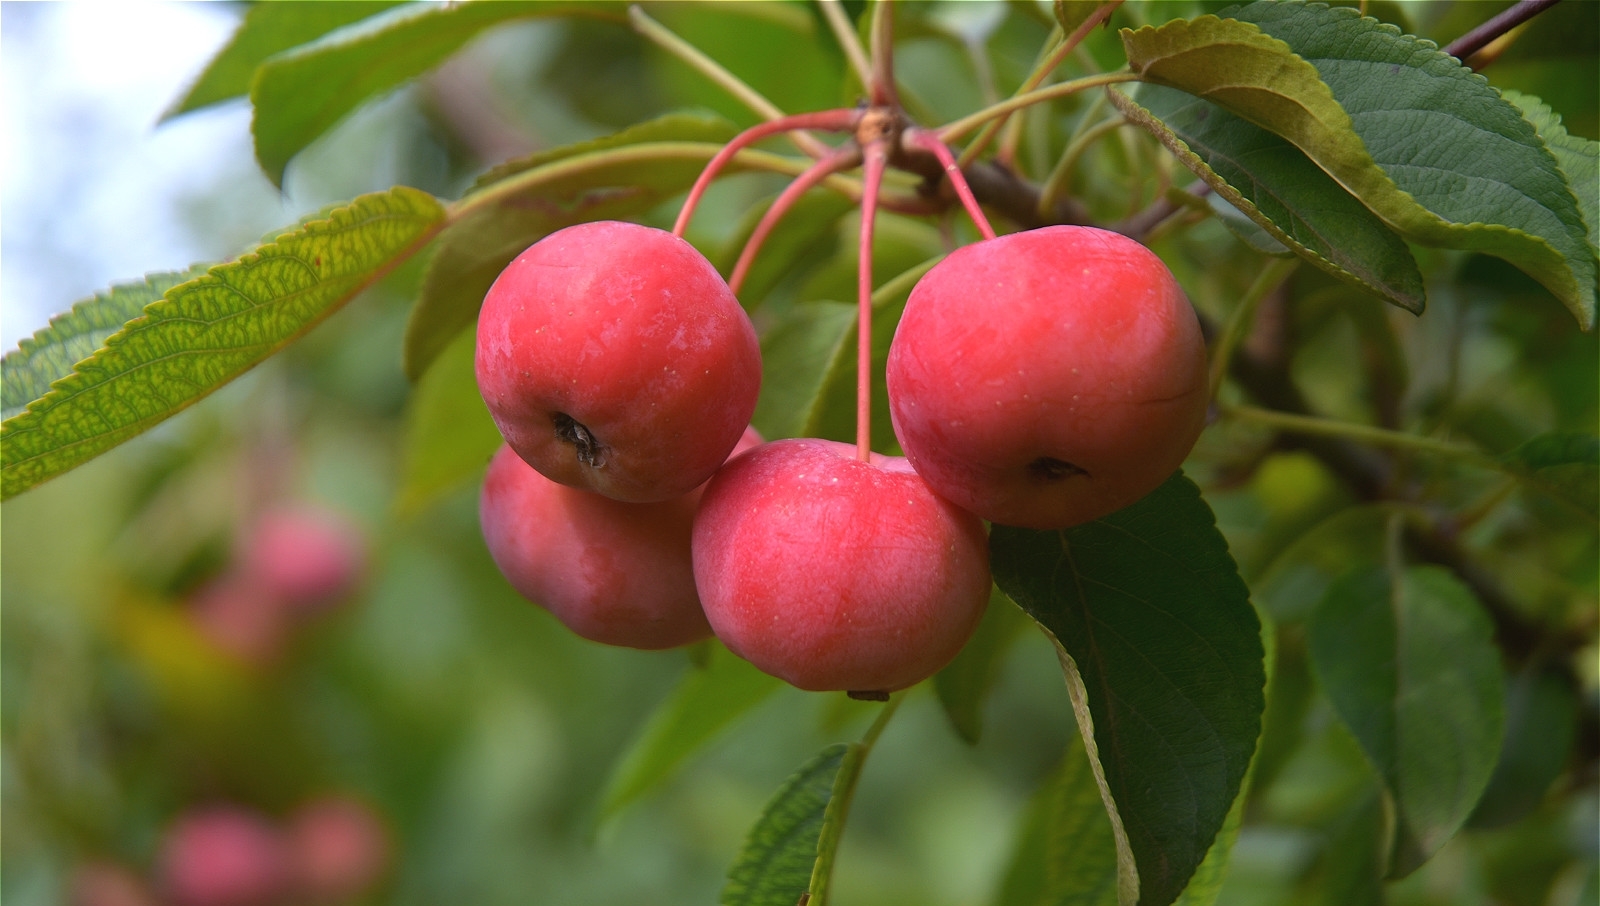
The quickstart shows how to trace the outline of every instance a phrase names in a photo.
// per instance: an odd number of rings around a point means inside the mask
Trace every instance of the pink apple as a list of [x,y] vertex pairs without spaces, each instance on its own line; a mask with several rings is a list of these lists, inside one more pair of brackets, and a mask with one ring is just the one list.
[[913,289],[887,356],[887,386],[894,429],[908,460],[938,493],[993,523],[1054,530],[1093,520],[1133,503],[1161,484],[1181,465],[1203,428],[1208,400],[1205,350],[1196,316],[1165,264],[1141,244],[1118,234],[1087,227],[1055,225],[960,247],[923,276]]
[[873,454],[870,463],[857,460],[854,446],[814,438],[771,442],[730,460],[709,483],[694,525],[694,570],[706,616],[724,645],[762,670],[811,691],[892,692],[926,679],[952,659],[970,637],[987,603],[990,586],[986,533],[980,520],[936,496],[903,458]]
[[[691,562],[690,537],[702,487],[663,503],[627,503],[553,482],[526,464],[506,445],[491,460],[480,501],[480,520],[485,541],[498,567],[516,591],[547,609],[578,636],[606,644],[645,649],[669,648],[708,637],[712,633],[699,603]],[[749,428],[735,451],[760,443],[760,436]]]
[[390,864],[391,852],[389,833],[381,819],[364,802],[345,796],[326,796],[304,804],[290,817],[286,832],[289,858],[296,891],[309,903],[344,903],[368,891],[380,880]]
[[720,275],[693,246],[667,232],[634,224],[608,221],[581,224],[552,233],[523,252],[500,275],[484,300],[477,327],[476,376],[481,394],[502,435],[517,454],[550,480],[628,502],[661,502],[682,496],[708,479],[732,451],[754,411],[761,378],[759,345],[751,323]]
[[292,609],[314,612],[335,605],[348,597],[358,586],[365,570],[366,546],[362,531],[348,518],[333,509],[307,503],[278,506],[259,515],[243,541],[242,570],[268,594]]
[[283,653],[291,630],[291,615],[279,599],[260,583],[245,573],[233,571],[221,574],[198,588],[188,599],[188,612],[200,634],[216,648],[234,659],[259,667],[274,663]]
[[287,851],[277,829],[256,813],[233,806],[219,805],[186,812],[166,833],[160,855],[160,871],[164,892],[176,906],[270,906],[282,896],[289,881]]

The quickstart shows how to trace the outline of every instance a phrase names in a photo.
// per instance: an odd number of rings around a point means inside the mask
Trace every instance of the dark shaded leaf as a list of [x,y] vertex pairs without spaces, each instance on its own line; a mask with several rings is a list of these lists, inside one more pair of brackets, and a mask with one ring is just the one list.
[[1157,85],[1142,85],[1133,97],[1113,89],[1108,95],[1125,116],[1149,131],[1226,201],[1283,246],[1325,271],[1415,313],[1423,309],[1425,294],[1422,276],[1404,240],[1289,141],[1218,106],[1178,90]]
[[1478,76],[1429,43],[1346,8],[1290,2],[1259,2],[1229,11],[1231,18],[1200,17],[1122,33],[1130,65],[1145,80],[1195,94],[1289,140],[1404,237],[1426,244],[1484,252],[1506,259],[1545,285],[1586,329],[1594,322],[1597,265],[1577,204],[1554,159],[1521,113]]
[[1215,839],[1238,793],[1255,746],[1264,704],[1264,668],[1260,624],[1212,514],[1193,483],[1179,473],[1140,502],[1101,520],[1056,533],[995,526],[990,536],[995,582],[1055,637],[1069,659],[1069,682],[1080,676],[1095,746],[1114,809],[1113,820],[1123,826],[1138,877],[1139,904],[1163,906],[1176,900]]
[[1379,773],[1395,805],[1397,830],[1388,873],[1400,877],[1415,869],[1455,834],[1475,806],[1489,779],[1501,745],[1505,717],[1502,673],[1489,619],[1470,591],[1449,573],[1436,567],[1412,567],[1396,579],[1380,566],[1353,569],[1334,583],[1307,621],[1306,632],[1313,670],[1329,699]]

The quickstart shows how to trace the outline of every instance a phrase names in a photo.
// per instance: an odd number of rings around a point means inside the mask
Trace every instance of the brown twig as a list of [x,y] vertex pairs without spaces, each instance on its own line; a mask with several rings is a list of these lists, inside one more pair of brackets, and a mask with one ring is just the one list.
[[1522,23],[1556,4],[1560,0],[1521,0],[1519,2],[1453,41],[1444,48],[1444,52],[1464,61],[1473,54]]

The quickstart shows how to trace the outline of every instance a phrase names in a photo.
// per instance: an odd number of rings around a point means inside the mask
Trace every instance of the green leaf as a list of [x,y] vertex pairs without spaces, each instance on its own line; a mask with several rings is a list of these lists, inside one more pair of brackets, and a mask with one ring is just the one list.
[[1484,793],[1471,814],[1467,825],[1474,828],[1494,828],[1508,825],[1535,811],[1543,802],[1546,794],[1568,763],[1576,734],[1577,715],[1583,707],[1569,672],[1537,663],[1529,665],[1511,680],[1507,689],[1506,726],[1502,747]]
[[1030,799],[996,902],[1010,906],[1117,906],[1118,857],[1112,827],[1103,805],[1093,767],[1081,741],[1070,743],[1060,763]]
[[505,266],[532,243],[560,228],[582,222],[638,216],[692,185],[706,162],[738,129],[723,119],[672,114],[607,137],[546,152],[496,168],[494,181],[483,182],[454,206],[451,223],[440,238],[423,280],[422,290],[407,327],[403,357],[408,376],[416,380],[456,334],[475,320],[484,296]]
[[1181,91],[1157,85],[1141,85],[1135,98],[1113,89],[1108,95],[1125,117],[1149,131],[1222,198],[1279,243],[1335,277],[1354,284],[1416,314],[1423,309],[1425,294],[1422,276],[1404,240],[1289,141],[1214,104]]
[[1307,530],[1281,551],[1251,583],[1255,600],[1273,619],[1283,623],[1301,622],[1322,600],[1331,584],[1354,565],[1382,563],[1385,552],[1385,528],[1395,511],[1387,505],[1374,504],[1351,507],[1336,512]]
[[1337,711],[1381,776],[1396,808],[1396,838],[1388,873],[1401,877],[1423,863],[1460,828],[1484,791],[1499,752],[1505,720],[1502,673],[1489,619],[1469,590],[1444,569],[1414,566],[1395,579],[1381,566],[1356,567],[1335,583],[1307,621],[1306,630],[1313,671]]
[[1080,729],[1102,768],[1112,822],[1124,829],[1141,906],[1165,906],[1177,898],[1216,837],[1240,788],[1255,746],[1264,705],[1264,656],[1258,619],[1211,512],[1193,483],[1179,473],[1140,502],[1102,519],[1064,531],[1048,533],[995,525],[990,536],[995,582],[1057,639],[1071,690],[1081,681]]
[[431,196],[411,188],[397,188],[360,197],[327,218],[286,233],[234,262],[213,267],[205,276],[177,285],[116,334],[25,411],[0,425],[3,442],[3,497],[11,497],[95,457],[186,408],[288,344],[381,277],[424,244],[442,224],[445,209]]
[[1384,856],[1383,845],[1386,831],[1383,797],[1376,787],[1366,790],[1327,827],[1322,829],[1326,837],[1322,850],[1301,886],[1302,900],[1310,906],[1383,906],[1385,899],[1382,878]]
[[658,707],[635,742],[615,766],[601,800],[599,821],[606,821],[655,788],[727,726],[765,700],[783,684],[717,644],[711,644],[708,664],[692,668],[669,697]]
[[[855,439],[858,360],[856,353],[859,320],[851,304],[851,317],[816,383],[816,393],[804,408],[807,415],[799,435],[849,441]],[[889,411],[884,376],[888,350],[912,286],[940,260],[940,256],[919,263],[880,285],[872,296],[872,336],[873,412]],[[876,450],[894,449],[897,442],[888,419],[880,418],[872,425],[872,444]]]
[[127,322],[138,316],[147,305],[160,299],[166,291],[204,273],[206,266],[195,266],[188,271],[155,273],[147,276],[143,282],[119,285],[76,304],[67,312],[53,317],[49,323],[0,360],[0,419],[9,419],[20,412],[30,403],[45,395],[53,382],[71,373],[74,365],[92,354]]
[[997,588],[992,588],[988,606],[976,631],[954,660],[934,676],[934,688],[954,729],[964,741],[975,745],[981,737],[983,709],[989,694],[998,680],[1001,667],[1014,644],[1031,621]]
[[781,320],[764,332],[761,343],[763,371],[762,388],[752,422],[767,439],[806,436],[814,419],[813,413],[829,373],[837,361],[852,355],[857,313],[854,305],[829,301],[797,303]]
[[1594,320],[1597,266],[1576,201],[1533,127],[1481,78],[1429,43],[1346,8],[1316,4],[1259,2],[1232,11],[1228,20],[1209,16],[1121,32],[1130,65],[1142,79],[1195,94],[1289,140],[1403,236],[1425,244],[1484,252],[1506,259],[1545,285],[1587,330]]
[[457,487],[481,475],[489,459],[503,441],[477,389],[474,367],[475,342],[472,333],[462,333],[440,356],[435,366],[418,382],[407,405],[401,483],[396,496],[396,512],[403,517],[414,516]]
[[1573,433],[1552,433],[1535,437],[1502,456],[1500,460],[1524,477],[1532,485],[1583,511],[1592,517],[1600,515],[1600,437]]
[[1176,906],[1214,906],[1219,897],[1243,822],[1243,815],[1251,791],[1261,774],[1259,767],[1263,760],[1264,742],[1269,728],[1266,723],[1273,715],[1271,708],[1275,699],[1281,699],[1280,649],[1277,640],[1277,629],[1270,619],[1263,618],[1261,633],[1266,671],[1265,688],[1266,701],[1263,711],[1263,728],[1241,787],[1215,840],[1176,902]]
[[271,56],[317,39],[327,33],[398,5],[394,0],[350,0],[338,3],[259,3],[249,6],[242,21],[227,45],[217,53],[183,98],[162,115],[163,120],[247,94],[257,67]]
[[1502,90],[1502,96],[1521,110],[1555,158],[1569,187],[1574,193],[1587,228],[1587,241],[1591,251],[1600,254],[1600,142],[1570,135],[1564,127],[1561,117],[1537,97],[1510,90]]
[[436,66],[487,28],[517,19],[548,16],[587,15],[625,21],[621,4],[599,3],[514,2],[514,1],[448,4],[409,4],[368,19],[272,57],[260,65],[249,89],[255,112],[252,128],[258,162],[275,185],[281,185],[287,161],[356,108]]
[[831,745],[790,777],[768,804],[747,838],[742,851],[729,873],[720,901],[725,906],[794,906],[811,890],[813,874],[819,859],[819,843],[826,830],[842,782],[852,779],[865,750],[859,745]]

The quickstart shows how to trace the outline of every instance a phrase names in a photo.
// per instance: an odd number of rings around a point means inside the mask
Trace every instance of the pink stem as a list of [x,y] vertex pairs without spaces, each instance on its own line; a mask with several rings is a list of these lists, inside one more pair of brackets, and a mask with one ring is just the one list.
[[693,212],[705,190],[727,162],[741,150],[759,140],[779,133],[802,129],[820,129],[832,131],[850,131],[860,113],[854,109],[837,109],[791,115],[759,124],[748,129],[733,138],[709,161],[689,193],[673,228],[673,234],[681,239]]
[[728,281],[730,289],[737,295],[760,248],[779,220],[804,193],[815,186],[832,173],[855,166],[860,160],[859,152],[852,143],[833,150],[810,166],[793,180],[766,211],[744,246]]
[[858,271],[858,318],[857,458],[863,462],[870,462],[871,453],[872,321],[872,261],[874,225],[879,191],[887,161],[886,143],[880,138],[868,142],[863,149],[863,184]]
[[905,131],[905,141],[914,147],[929,151],[939,159],[957,195],[984,239],[994,239],[996,235],[977,202],[954,156],[947,146],[933,133],[913,128]]

